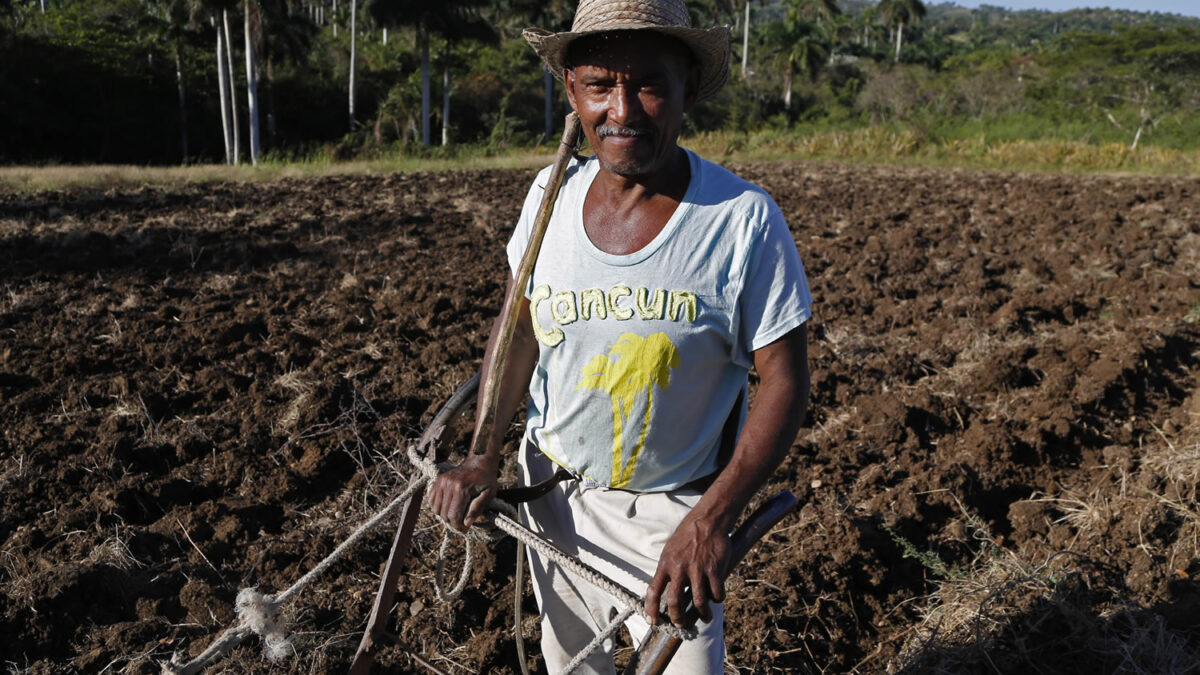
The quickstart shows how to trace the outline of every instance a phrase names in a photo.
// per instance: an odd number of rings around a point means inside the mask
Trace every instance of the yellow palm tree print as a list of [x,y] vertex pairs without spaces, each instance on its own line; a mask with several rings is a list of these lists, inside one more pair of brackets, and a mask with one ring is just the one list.
[[[592,358],[582,370],[582,378],[575,389],[602,390],[611,397],[613,424],[613,454],[610,486],[621,488],[630,484],[640,454],[645,444],[653,408],[655,386],[667,392],[670,382],[671,370],[679,368],[681,361],[679,352],[665,333],[655,333],[644,338],[634,333],[623,333],[617,342],[609,347],[608,354],[599,354]],[[643,427],[628,460],[624,458],[623,433],[635,403],[645,390],[647,399]]]

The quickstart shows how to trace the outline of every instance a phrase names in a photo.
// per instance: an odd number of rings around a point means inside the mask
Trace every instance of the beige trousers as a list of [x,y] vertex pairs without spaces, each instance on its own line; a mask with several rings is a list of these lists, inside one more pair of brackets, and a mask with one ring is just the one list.
[[[522,522],[635,594],[642,597],[655,572],[662,549],[683,518],[700,499],[701,494],[693,489],[662,493],[641,493],[590,486],[575,479],[558,484],[549,494],[521,506]],[[530,551],[531,577],[541,616],[542,650],[548,673],[559,673],[600,632],[623,606],[608,594]],[[672,661],[667,674],[694,675],[724,672],[723,605],[713,603],[713,622],[696,624],[700,635],[694,640],[685,641]],[[521,463],[525,485],[534,484],[551,476],[557,467],[548,458],[523,444]],[[578,673],[614,673],[614,646],[611,640],[579,669]],[[636,613],[624,623],[636,645],[641,643],[650,629],[644,618]]]

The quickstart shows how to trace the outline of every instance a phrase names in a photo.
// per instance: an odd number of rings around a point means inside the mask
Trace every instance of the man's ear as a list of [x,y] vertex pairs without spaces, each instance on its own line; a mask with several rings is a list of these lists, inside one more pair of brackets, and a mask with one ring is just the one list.
[[574,89],[576,78],[573,69],[564,68],[563,73],[563,80],[564,88],[567,94],[569,104],[574,111],[578,111]]

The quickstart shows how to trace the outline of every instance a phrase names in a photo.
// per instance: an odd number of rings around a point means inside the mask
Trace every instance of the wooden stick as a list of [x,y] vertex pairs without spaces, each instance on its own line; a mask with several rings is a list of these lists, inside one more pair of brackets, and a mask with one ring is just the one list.
[[482,412],[477,422],[471,446],[471,454],[484,454],[495,426],[501,383],[526,287],[532,275],[563,179],[567,164],[573,155],[580,131],[579,116],[573,111],[567,116],[561,144],[546,186],[529,242],[515,275],[512,294],[506,296],[500,318],[500,327],[497,345],[483,379],[480,404]]

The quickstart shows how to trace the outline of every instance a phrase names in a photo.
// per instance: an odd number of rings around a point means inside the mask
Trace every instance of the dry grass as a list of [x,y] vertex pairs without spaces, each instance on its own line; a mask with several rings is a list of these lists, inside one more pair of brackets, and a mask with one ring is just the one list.
[[0,552],[0,593],[7,597],[13,607],[29,607],[33,605],[35,598],[35,588],[34,579],[39,570],[35,562],[30,556],[6,548]]
[[24,480],[30,474],[29,457],[25,452],[17,452],[4,458],[0,463],[0,490],[7,488],[8,485]]
[[117,524],[113,529],[113,534],[94,547],[85,560],[94,565],[107,565],[122,570],[128,570],[146,566],[134,556],[128,545],[130,534],[128,526]]
[[[815,159],[1036,171],[1114,172],[1162,175],[1200,175],[1200,153],[1144,145],[1135,151],[1120,143],[1098,144],[1056,140],[987,142],[981,138],[931,142],[912,130],[870,127],[851,131],[832,131],[800,136],[776,130],[748,133],[732,132],[710,132],[683,139],[681,144],[709,158],[727,161],[758,161]],[[76,187],[103,188],[143,185],[173,185],[215,182],[249,182],[337,175],[369,175],[473,169],[541,168],[553,163],[553,155],[544,148],[510,150],[489,156],[476,149],[463,149],[458,157],[426,158],[400,155],[372,160],[336,161],[325,158],[294,162],[267,161],[257,166],[198,165],[182,167],[151,167],[124,165],[66,166],[0,166],[0,192],[28,192]],[[475,224],[488,227],[487,217]]]
[[1121,508],[1120,497],[1115,500],[1108,495],[1107,485],[1098,486],[1088,493],[1073,489],[1065,489],[1060,497],[1043,497],[1032,500],[1050,504],[1061,514],[1054,522],[1068,525],[1076,531],[1078,537],[1086,539],[1103,535],[1113,520],[1115,513]]
[[308,402],[316,386],[316,382],[299,370],[292,369],[277,378],[275,384],[293,394],[279,418],[276,425],[278,430],[290,431],[294,430],[304,408]]
[[4,288],[0,293],[0,313],[5,313],[42,306],[49,293],[50,286],[49,282],[33,282],[15,285],[6,284]]
[[337,175],[367,175],[472,169],[539,168],[553,163],[553,156],[542,149],[518,150],[491,157],[478,156],[461,158],[432,159],[399,156],[385,159],[338,162],[320,160],[309,162],[283,163],[269,162],[254,166],[201,165],[182,167],[149,167],[126,165],[60,166],[39,167],[21,166],[0,167],[0,192],[28,192],[76,187],[103,188],[136,185],[172,185],[215,182],[250,182]]
[[1159,430],[1162,443],[1153,445],[1143,456],[1141,465],[1143,470],[1163,478],[1178,496],[1189,496],[1194,502],[1200,482],[1200,424],[1194,424],[1178,433],[1178,437],[1188,439],[1186,442],[1177,445]]
[[[1104,662],[1104,672],[1135,674],[1194,672],[1200,656],[1197,644],[1168,624],[1161,611],[1129,601],[1124,572],[1106,568],[1106,549],[1122,538],[1117,528],[1148,525],[1138,545],[1158,569],[1167,569],[1177,578],[1188,578],[1188,569],[1200,556],[1200,441],[1200,420],[1194,420],[1170,434],[1158,431],[1158,442],[1145,444],[1138,467],[1128,472],[1125,467],[1102,466],[1088,487],[1064,486],[1055,494],[1032,498],[1057,512],[1054,523],[1074,531],[1064,550],[1047,555],[1043,544],[1029,544],[1028,550],[1010,550],[995,543],[983,524],[964,511],[968,535],[963,542],[978,552],[971,564],[942,573],[920,605],[921,622],[908,633],[896,657],[885,667],[888,673],[924,673],[1007,672],[1014,662],[1035,663],[1046,673],[1075,672],[1060,665]],[[1161,518],[1164,504],[1178,516],[1172,539],[1150,539],[1150,518]],[[1049,627],[1062,625],[1072,634],[1059,636]]]
[[1115,172],[1161,175],[1195,175],[1200,172],[1200,152],[1185,152],[1167,148],[1143,146],[1136,150],[1119,143],[1100,144],[1055,140],[1021,140],[990,143],[981,138],[930,141],[912,130],[870,127],[849,131],[821,132],[806,136],[791,136],[784,132],[769,130],[751,133],[712,132],[685,139],[682,144],[708,157],[742,161],[816,158],[853,161],[1036,171]]
[[214,274],[206,277],[203,283],[203,289],[209,292],[221,294],[227,294],[233,291],[241,281],[237,274]]

